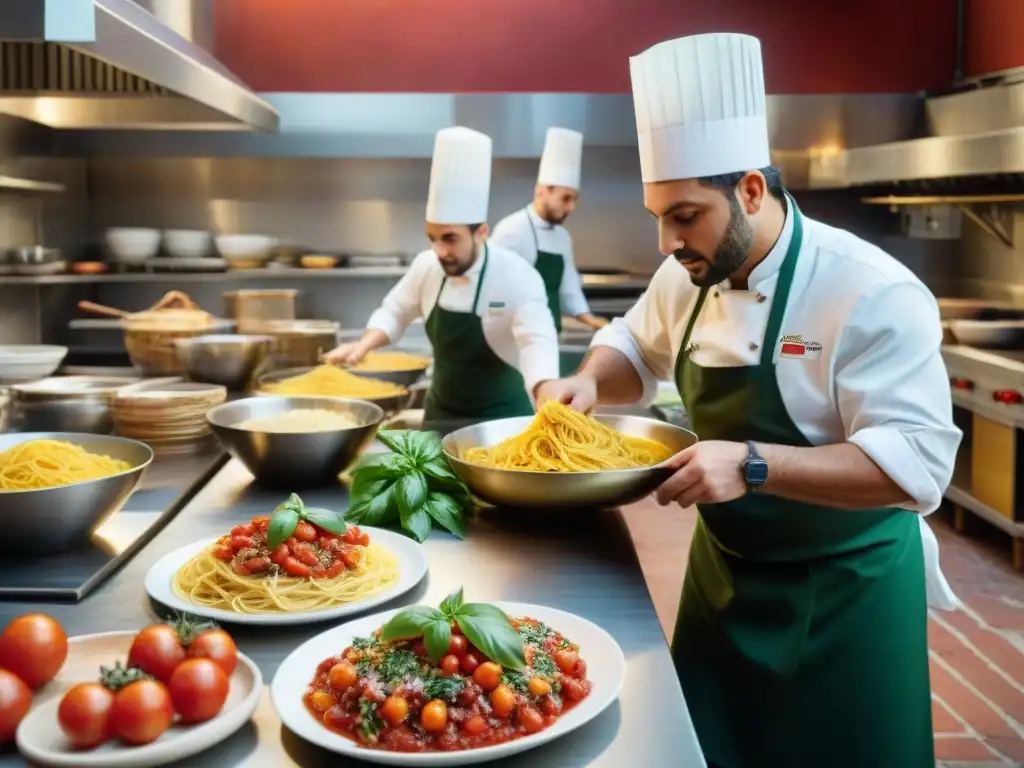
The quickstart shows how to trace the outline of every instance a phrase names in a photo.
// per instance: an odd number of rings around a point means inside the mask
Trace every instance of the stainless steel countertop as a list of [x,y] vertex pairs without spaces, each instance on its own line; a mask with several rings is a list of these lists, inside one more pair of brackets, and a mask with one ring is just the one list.
[[[472,520],[466,542],[435,532],[425,544],[431,565],[427,581],[394,604],[424,600],[433,604],[462,584],[474,601],[510,600],[540,603],[578,614],[600,625],[616,637],[627,658],[627,678],[618,702],[589,725],[557,741],[493,766],[623,766],[703,768],[704,764],[677,677],[626,525],[619,511],[556,513],[491,510]],[[148,570],[164,554],[191,541],[216,535],[256,514],[267,514],[281,499],[281,495],[257,488],[243,466],[232,460],[202,489],[162,532],[116,574],[78,605],[0,601],[0,625],[25,612],[41,610],[60,620],[69,635],[141,628],[157,616],[141,585]],[[253,721],[224,743],[177,765],[193,768],[248,768],[337,766],[342,758],[298,739],[279,724],[266,692]],[[268,684],[283,658],[300,643],[330,627],[330,623],[278,628],[230,628],[241,650],[259,665]],[[341,507],[346,501],[341,487],[303,494],[306,501],[319,506]],[[0,767],[26,765],[17,754],[0,755]],[[345,765],[367,765],[346,760]]]

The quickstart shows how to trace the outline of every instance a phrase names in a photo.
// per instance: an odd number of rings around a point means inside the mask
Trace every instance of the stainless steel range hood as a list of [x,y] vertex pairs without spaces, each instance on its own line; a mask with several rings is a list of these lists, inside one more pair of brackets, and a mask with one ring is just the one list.
[[60,129],[136,129],[278,131],[279,116],[272,106],[252,91],[205,50],[158,17],[200,7],[198,0],[150,0],[140,3],[129,0],[0,0],[0,111]]
[[948,191],[969,189],[983,182],[990,190],[994,184],[1007,188],[1020,188],[1024,171],[1024,84],[1018,81],[922,100],[924,136],[914,139],[845,150],[813,158],[810,172],[812,188],[867,187],[909,183],[914,187],[927,186]]

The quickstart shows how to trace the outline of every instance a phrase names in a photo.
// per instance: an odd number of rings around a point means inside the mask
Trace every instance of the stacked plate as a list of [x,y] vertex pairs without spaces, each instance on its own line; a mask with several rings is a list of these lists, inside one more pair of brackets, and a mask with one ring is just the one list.
[[182,382],[177,379],[166,380],[152,380],[123,389],[111,401],[111,410],[117,434],[142,441],[150,445],[158,456],[169,456],[199,453],[211,448],[215,443],[206,418],[207,410],[227,400],[227,389],[222,386]]
[[45,345],[0,345],[0,385],[9,385],[25,383],[45,378],[56,371],[68,352],[68,347]]

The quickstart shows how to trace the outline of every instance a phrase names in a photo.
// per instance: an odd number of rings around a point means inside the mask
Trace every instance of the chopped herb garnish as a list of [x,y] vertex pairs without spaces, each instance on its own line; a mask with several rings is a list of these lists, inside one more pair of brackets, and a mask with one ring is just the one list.
[[558,670],[557,666],[550,655],[542,651],[536,651],[533,656],[532,666],[538,675],[545,678],[550,678],[555,676]]
[[384,727],[384,723],[377,714],[377,708],[376,704],[362,696],[359,700],[360,718],[360,723],[359,727],[360,733],[365,740],[371,742],[375,742],[378,734]]
[[393,684],[399,682],[402,678],[415,675],[419,672],[421,663],[417,656],[409,650],[392,650],[387,653],[379,667],[379,672],[382,679]]
[[553,633],[549,627],[542,623],[533,624],[528,622],[522,622],[519,626],[518,631],[523,640],[536,646],[541,647],[544,641]]
[[352,647],[357,650],[371,650],[378,642],[375,637],[370,636],[368,637],[355,637],[352,642]]
[[358,676],[362,677],[369,673],[373,668],[373,663],[372,659],[368,657],[363,657],[355,665]]
[[425,681],[424,690],[424,694],[428,700],[441,699],[450,703],[455,701],[458,694],[462,691],[464,684],[461,678],[457,677],[433,677]]
[[523,693],[527,691],[529,681],[529,677],[521,671],[506,669],[502,677],[502,682],[514,690]]

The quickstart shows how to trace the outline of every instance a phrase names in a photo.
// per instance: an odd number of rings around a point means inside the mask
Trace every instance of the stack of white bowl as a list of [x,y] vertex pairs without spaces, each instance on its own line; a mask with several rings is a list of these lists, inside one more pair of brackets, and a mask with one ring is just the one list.
[[136,266],[141,266],[149,259],[157,255],[160,249],[161,237],[161,230],[145,228],[111,228],[106,230],[105,237],[106,243],[115,262],[125,265]]
[[57,370],[68,352],[68,347],[49,345],[0,345],[0,385],[10,385],[30,382],[48,377]]
[[211,254],[212,237],[208,231],[198,230],[164,230],[163,235],[164,248],[168,256],[181,259],[192,259],[205,257]]

